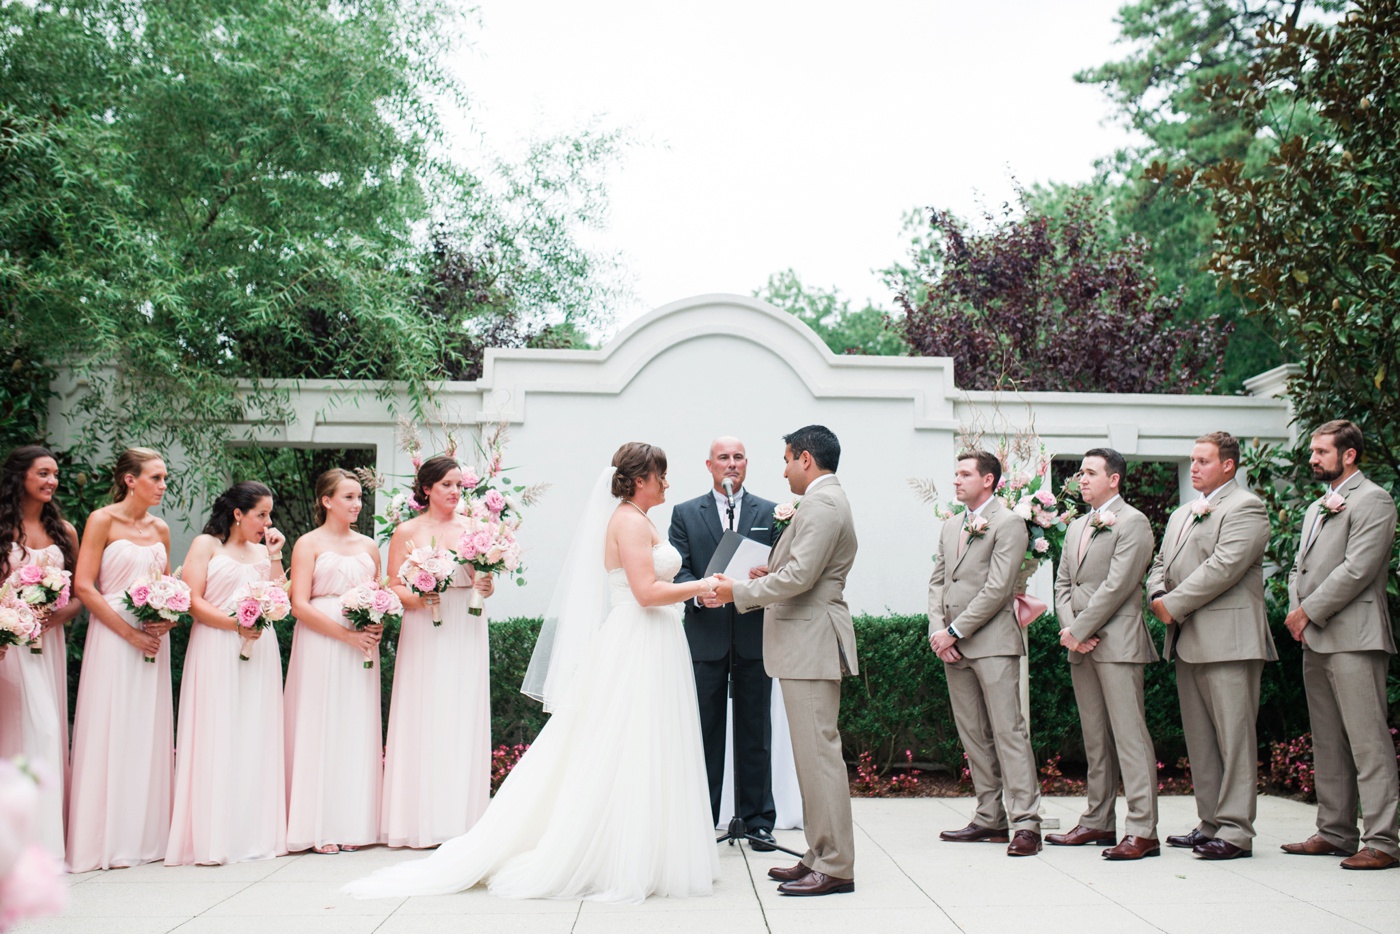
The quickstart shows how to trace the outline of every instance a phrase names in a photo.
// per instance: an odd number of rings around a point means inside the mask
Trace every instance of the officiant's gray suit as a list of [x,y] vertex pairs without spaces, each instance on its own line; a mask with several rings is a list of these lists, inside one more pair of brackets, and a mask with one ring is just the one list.
[[1144,619],[1142,585],[1153,558],[1153,536],[1148,519],[1119,496],[1105,508],[1114,515],[1114,525],[1095,529],[1089,514],[1076,519],[1068,528],[1055,586],[1055,603],[1060,626],[1081,642],[1097,637],[1098,644],[1090,653],[1068,652],[1072,681],[1082,726],[1087,762],[1087,808],[1077,823],[1093,830],[1116,831],[1116,793],[1121,778],[1128,810],[1125,834],[1151,839],[1157,838],[1157,775],[1155,751],[1145,718],[1143,675],[1145,664],[1159,659]]
[[825,475],[800,500],[790,524],[780,532],[770,554],[768,575],[752,580],[740,580],[733,583],[733,601],[740,613],[764,607],[763,655],[767,674],[780,679],[803,806],[804,830],[809,847],[801,862],[810,869],[838,879],[854,879],[854,844],[848,780],[837,726],[842,676],[858,674],[855,636],[850,611],[844,599],[844,585],[858,548],[849,502],[835,475]]
[[994,496],[980,513],[989,522],[986,532],[960,546],[965,513],[944,522],[928,589],[929,636],[952,625],[959,634],[955,645],[962,658],[944,666],[957,732],[967,755],[977,801],[973,823],[985,828],[1040,832],[1040,804],[1035,762],[1019,692],[1019,657],[1025,654],[1021,632],[1013,611],[1015,582],[1028,544],[1026,523]]
[[[1400,858],[1397,842],[1397,808],[1400,804],[1394,748],[1387,722],[1386,679],[1390,656],[1396,652],[1386,592],[1390,555],[1396,532],[1397,509],[1390,494],[1357,472],[1337,489],[1346,506],[1334,515],[1322,509],[1320,499],[1309,507],[1302,526],[1302,543],[1289,576],[1290,610],[1302,606],[1311,621],[1304,627],[1303,674],[1313,737],[1318,834],[1334,846],[1355,852],[1361,844]],[[1364,828],[1358,838],[1356,815],[1359,806]]]
[[1263,662],[1279,658],[1267,624],[1264,599],[1262,561],[1269,534],[1269,518],[1261,500],[1232,479],[1212,494],[1210,513],[1198,518],[1187,501],[1172,513],[1147,581],[1149,599],[1159,594],[1173,621],[1166,626],[1163,657],[1175,662],[1184,733],[1190,764],[1201,833],[1249,851],[1252,847],[1257,800],[1257,719]]

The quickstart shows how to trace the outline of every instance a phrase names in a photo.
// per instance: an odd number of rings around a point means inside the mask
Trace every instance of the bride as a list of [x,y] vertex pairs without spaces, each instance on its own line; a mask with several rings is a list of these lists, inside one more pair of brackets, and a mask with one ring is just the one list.
[[649,895],[682,896],[709,895],[718,870],[691,662],[677,604],[713,590],[714,579],[672,584],[682,559],[646,516],[649,509],[665,501],[666,457],[660,448],[634,441],[620,447],[594,489],[566,561],[522,688],[553,714],[473,828],[424,859],[384,868],[345,887],[346,893],[363,898],[448,894],[487,881],[492,895],[515,898],[584,898],[614,902],[639,902]]

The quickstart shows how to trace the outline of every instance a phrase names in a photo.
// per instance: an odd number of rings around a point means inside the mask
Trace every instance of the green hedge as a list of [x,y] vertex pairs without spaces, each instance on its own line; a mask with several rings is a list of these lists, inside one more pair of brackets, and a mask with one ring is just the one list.
[[[843,683],[840,727],[848,760],[853,762],[868,751],[881,768],[903,760],[907,749],[917,762],[954,770],[961,762],[961,751],[949,703],[943,665],[927,647],[925,616],[862,616],[855,619],[862,674]],[[1030,628],[1031,728],[1033,745],[1041,760],[1057,754],[1066,762],[1083,762],[1082,740],[1065,651],[1058,645],[1058,627],[1048,614]],[[539,619],[514,618],[490,623],[490,664],[493,745],[530,743],[548,718],[538,704],[518,692],[541,624]],[[1301,677],[1301,649],[1282,626],[1283,610],[1271,610],[1271,623],[1282,660],[1264,667],[1259,724],[1260,745],[1289,740],[1309,730]],[[1171,766],[1185,754],[1173,665],[1157,663],[1146,668],[1145,697],[1149,728],[1156,742],[1158,759]],[[70,696],[75,696],[86,622],[81,619],[70,631]],[[172,632],[172,668],[177,705],[187,631]],[[394,644],[387,643],[382,661],[383,701],[386,723],[392,687]],[[291,619],[276,630],[285,655],[289,651]],[[1155,620],[1150,623],[1157,646],[1161,646],[1162,628]]]

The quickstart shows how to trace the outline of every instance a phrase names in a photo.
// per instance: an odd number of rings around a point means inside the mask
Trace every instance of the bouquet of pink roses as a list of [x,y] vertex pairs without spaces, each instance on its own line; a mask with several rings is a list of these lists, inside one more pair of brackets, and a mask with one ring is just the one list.
[[[416,595],[439,594],[446,590],[454,573],[456,562],[451,552],[445,549],[436,547],[431,541],[428,547],[417,548],[410,542],[410,553],[399,569],[399,576],[406,587]],[[434,626],[441,626],[440,604],[434,602],[431,607],[431,618]]]
[[[12,571],[5,583],[18,598],[32,608],[41,621],[45,613],[38,612],[64,608],[68,604],[71,594],[71,572],[50,564],[41,559],[40,562],[22,565]],[[41,634],[37,634],[29,644],[31,654],[42,654],[42,646],[39,640]]]
[[[382,626],[386,632],[393,633],[401,625],[404,609],[402,602],[386,582],[370,580],[347,591],[341,598],[342,612],[357,630],[363,630],[372,624]],[[373,669],[373,657],[367,651],[363,668]]]
[[16,645],[31,643],[39,638],[42,630],[40,619],[31,606],[14,591],[8,583],[0,587],[0,646]]
[[[507,573],[516,575],[518,583],[523,584],[520,546],[515,536],[522,521],[522,506],[534,504],[547,488],[547,484],[537,484],[527,487],[513,484],[504,474],[504,451],[507,439],[506,426],[500,425],[486,435],[478,446],[483,462],[478,466],[463,466],[463,480],[466,526],[458,542],[457,560],[473,569],[473,573]],[[481,615],[485,606],[482,596],[473,589],[469,607],[469,614]]]
[[[269,627],[275,622],[286,618],[292,608],[286,592],[280,584],[264,580],[256,580],[249,583],[234,600],[232,616],[240,630],[258,631]],[[250,660],[252,640],[243,636],[239,657],[243,661]]]
[[[460,537],[456,560],[473,569],[474,573],[517,573],[520,568],[521,549],[514,536],[514,528],[507,517],[487,506],[485,516],[478,518],[475,513],[476,504],[473,504],[473,515],[467,518],[467,527]],[[473,590],[469,608],[470,615],[481,615],[484,605],[480,594]],[[491,491],[482,500],[489,504],[493,498],[505,499],[495,491]]]
[[[162,573],[159,568],[153,568],[147,577],[138,579],[129,586],[123,596],[124,605],[136,618],[139,623],[174,623],[178,625],[188,624],[193,620],[190,614],[191,594],[189,586],[175,576]],[[143,656],[147,663],[155,663],[155,657]]]

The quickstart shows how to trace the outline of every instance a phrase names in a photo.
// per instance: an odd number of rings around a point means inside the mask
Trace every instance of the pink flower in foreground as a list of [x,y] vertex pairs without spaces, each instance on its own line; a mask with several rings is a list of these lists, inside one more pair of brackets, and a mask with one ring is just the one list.
[[382,614],[388,612],[392,607],[395,602],[394,595],[392,591],[385,589],[377,589],[374,592],[371,602],[371,608],[374,612]]
[[133,604],[138,607],[144,606],[149,602],[150,588],[147,583],[142,582],[133,585],[128,592],[128,593]]
[[38,565],[30,564],[20,568],[18,574],[22,585],[28,586],[40,583],[43,579],[44,575],[44,569]]
[[1033,546],[1034,553],[1039,554],[1045,554],[1049,549],[1049,542],[1047,538],[1042,537],[1035,539]]
[[425,570],[420,570],[414,575],[413,584],[416,589],[424,593],[428,593],[434,591],[439,583],[432,573]]
[[191,604],[190,594],[186,591],[175,591],[168,599],[166,604],[167,608],[177,613],[184,613],[189,611]]
[[484,500],[485,505],[492,513],[497,514],[501,513],[507,504],[505,498],[499,491],[491,490],[485,495]]
[[260,604],[256,599],[248,598],[241,601],[237,609],[236,618],[239,626],[246,628],[252,628],[256,623],[260,614]]
[[480,483],[480,479],[473,468],[469,467],[463,471],[462,484],[464,489],[471,490],[476,488]]

